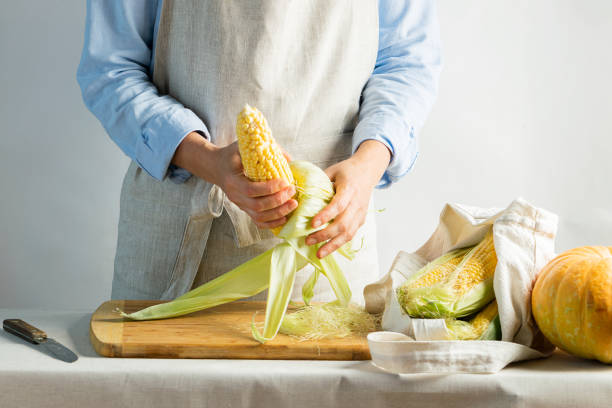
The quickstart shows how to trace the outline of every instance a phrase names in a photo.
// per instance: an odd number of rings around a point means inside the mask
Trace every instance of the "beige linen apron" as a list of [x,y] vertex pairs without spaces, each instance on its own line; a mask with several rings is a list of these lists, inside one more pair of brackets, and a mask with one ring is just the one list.
[[[376,0],[208,0],[164,0],[158,31],[153,80],[161,93],[170,95],[195,112],[206,123],[213,143],[223,146],[234,142],[236,116],[246,102],[259,108],[267,117],[276,139],[295,159],[308,160],[324,168],[350,156],[352,133],[357,122],[361,92],[374,68],[378,42],[378,13]],[[247,215],[227,199],[221,189],[193,176],[183,184],[155,180],[132,163],[125,177],[121,195],[119,230],[112,294],[113,299],[171,299],[202,283],[218,276],[280,242],[269,231],[259,230]],[[365,234],[364,246],[354,261],[349,262],[336,255],[350,282],[355,301],[362,302],[362,288],[377,278],[376,234],[371,215],[354,241],[358,247]],[[325,278],[321,278],[313,300],[329,300],[333,297]],[[298,273],[293,298],[300,298],[301,286],[309,275],[309,270]]]

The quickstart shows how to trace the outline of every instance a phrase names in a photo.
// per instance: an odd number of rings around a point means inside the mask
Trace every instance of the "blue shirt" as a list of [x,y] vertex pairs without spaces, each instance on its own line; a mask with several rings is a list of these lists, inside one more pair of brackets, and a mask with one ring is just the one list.
[[[175,182],[183,182],[191,175],[170,163],[177,147],[188,133],[197,131],[209,138],[208,130],[202,120],[178,101],[167,95],[160,95],[151,78],[157,29],[163,0],[88,0],[84,45],[77,76],[85,104],[100,121],[112,139],[124,152],[151,176],[160,180],[167,176]],[[416,134],[423,124],[436,96],[438,78],[441,65],[439,37],[434,0],[379,0],[379,47],[375,67],[363,91],[358,123],[353,136],[353,152],[363,140],[373,139],[384,143],[392,152],[392,159],[378,186],[385,187],[398,180],[412,168],[418,153]]]

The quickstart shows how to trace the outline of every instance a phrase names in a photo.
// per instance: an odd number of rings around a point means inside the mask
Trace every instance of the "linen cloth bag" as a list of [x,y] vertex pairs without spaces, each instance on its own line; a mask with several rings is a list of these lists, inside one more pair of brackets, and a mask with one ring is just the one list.
[[[554,256],[554,240],[557,229],[558,218],[555,214],[533,206],[519,197],[504,209],[493,208],[487,209],[455,204],[446,204],[440,216],[440,223],[428,241],[414,253],[399,251],[388,273],[378,281],[367,286],[364,290],[366,309],[371,313],[383,312],[382,327],[385,331],[371,333],[368,338],[373,364],[387,371],[398,373],[429,372],[437,373],[454,372],[468,372],[489,373],[498,371],[511,362],[546,357],[554,350],[554,346],[545,339],[537,327],[531,314],[531,293],[537,274]],[[448,341],[444,319],[422,319],[412,318],[404,313],[396,298],[396,290],[409,277],[429,262],[451,250],[474,245],[480,241],[491,228],[498,260],[494,277],[494,290],[498,305],[503,341]]]

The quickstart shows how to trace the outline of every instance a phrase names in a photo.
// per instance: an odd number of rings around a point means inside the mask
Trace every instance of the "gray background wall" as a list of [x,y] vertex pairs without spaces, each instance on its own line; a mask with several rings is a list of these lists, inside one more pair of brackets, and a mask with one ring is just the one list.
[[[505,206],[518,195],[561,216],[556,250],[589,244],[612,244],[612,139],[611,74],[612,2],[605,0],[497,0],[438,0],[445,60],[439,99],[421,136],[421,154],[416,170],[391,189],[376,192],[377,207],[387,209],[377,217],[381,272],[386,271],[398,249],[413,250],[430,235],[444,202],[457,202],[480,206]],[[3,3],[0,29],[0,308],[92,309],[109,297],[115,241],[120,184],[129,160],[111,143],[101,126],[83,106],[74,76],[81,50],[85,8],[83,0],[24,0]]]

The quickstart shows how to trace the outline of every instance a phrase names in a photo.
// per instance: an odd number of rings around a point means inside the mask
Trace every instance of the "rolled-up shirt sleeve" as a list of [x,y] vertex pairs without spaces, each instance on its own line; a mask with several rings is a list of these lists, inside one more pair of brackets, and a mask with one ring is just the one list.
[[162,1],[144,0],[88,0],[84,45],[77,76],[85,105],[99,120],[111,138],[123,152],[154,178],[161,180],[167,176],[179,183],[189,177],[189,173],[170,164],[175,151],[185,136],[194,130],[209,138],[208,129],[197,115],[170,96],[160,94],[151,80],[151,74],[156,28]]
[[363,91],[358,124],[353,135],[353,152],[364,141],[370,139],[377,140],[386,145],[392,153],[391,161],[377,187],[384,188],[397,181],[411,170],[418,155],[417,135],[425,120],[436,98],[441,62],[440,39],[434,0],[409,0],[405,1],[379,0],[379,46],[375,68]]

